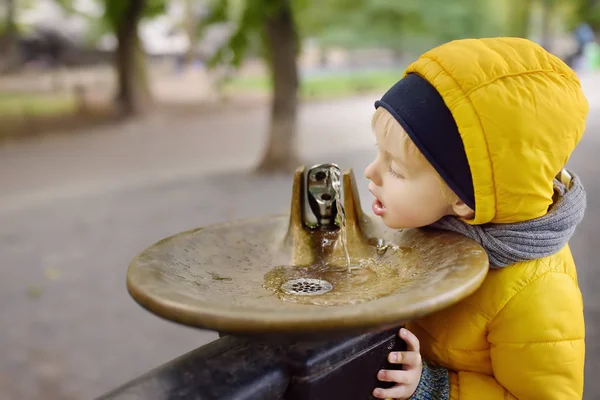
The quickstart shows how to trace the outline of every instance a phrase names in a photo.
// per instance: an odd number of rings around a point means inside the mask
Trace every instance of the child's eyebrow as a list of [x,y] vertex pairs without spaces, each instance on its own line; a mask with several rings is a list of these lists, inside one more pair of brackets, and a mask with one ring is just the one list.
[[384,152],[387,158],[388,158],[392,161],[402,166],[406,166],[406,162],[400,157],[398,155],[386,150],[384,150]]
[[410,161],[405,158],[407,157],[402,157],[395,156],[392,154],[388,152],[386,152],[386,157],[389,157],[389,160],[395,164],[403,170],[406,174],[413,172],[416,167],[415,165],[411,165]]

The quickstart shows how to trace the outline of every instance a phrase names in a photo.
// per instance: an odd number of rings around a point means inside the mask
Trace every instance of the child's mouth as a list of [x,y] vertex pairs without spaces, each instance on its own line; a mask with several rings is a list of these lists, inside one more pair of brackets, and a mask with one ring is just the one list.
[[376,198],[373,202],[372,207],[373,212],[378,216],[382,216],[385,212],[385,207],[382,203],[381,201]]

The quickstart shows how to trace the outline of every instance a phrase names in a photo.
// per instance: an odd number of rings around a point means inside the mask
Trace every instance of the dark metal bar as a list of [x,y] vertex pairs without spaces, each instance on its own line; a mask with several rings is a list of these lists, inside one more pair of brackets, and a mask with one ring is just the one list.
[[98,400],[131,400],[135,399],[154,400],[205,400],[220,399],[243,400],[272,400],[281,399],[287,388],[290,378],[283,359],[280,355],[280,348],[242,338],[227,336],[210,343],[180,357],[130,382],[99,398]]
[[402,351],[406,345],[397,337],[397,328],[386,332],[369,333],[354,337],[324,340],[294,341],[283,338],[245,338],[233,336],[225,336],[168,363],[103,396],[97,400],[128,400],[133,399],[156,400],[182,400],[186,399],[205,400],[293,400],[370,399],[374,387],[390,387],[389,383],[378,382],[376,375],[380,369],[399,369],[400,365],[391,365],[386,361],[389,351]]

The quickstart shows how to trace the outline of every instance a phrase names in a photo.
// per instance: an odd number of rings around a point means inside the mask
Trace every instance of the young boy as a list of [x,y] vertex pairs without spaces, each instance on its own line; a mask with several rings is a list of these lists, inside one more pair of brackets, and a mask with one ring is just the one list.
[[373,395],[378,398],[487,400],[504,399],[581,399],[583,394],[584,330],[583,306],[574,263],[567,243],[584,214],[585,192],[577,176],[562,170],[583,133],[589,106],[574,72],[557,58],[529,40],[512,38],[453,41],[425,53],[405,71],[404,77],[377,102],[373,125],[378,145],[378,156],[365,170],[374,197],[373,210],[390,228],[433,227],[460,232],[478,241],[488,252],[491,270],[483,284],[473,295],[453,306],[408,324],[399,334],[408,344],[408,351],[389,355],[390,362],[404,365],[401,371],[381,370],[378,375],[379,380],[398,384],[390,389],[375,388]]

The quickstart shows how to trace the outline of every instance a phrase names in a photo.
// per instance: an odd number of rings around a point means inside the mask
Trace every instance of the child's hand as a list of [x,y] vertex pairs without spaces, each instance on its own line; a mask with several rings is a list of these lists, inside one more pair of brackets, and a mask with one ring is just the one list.
[[381,381],[398,383],[397,385],[388,389],[376,388],[373,393],[374,397],[384,399],[392,398],[395,399],[408,399],[415,391],[420,381],[422,370],[422,359],[420,353],[420,345],[417,337],[405,328],[401,328],[399,335],[407,344],[407,352],[393,352],[389,354],[388,359],[390,363],[397,364],[402,364],[402,370],[380,370],[377,378]]

